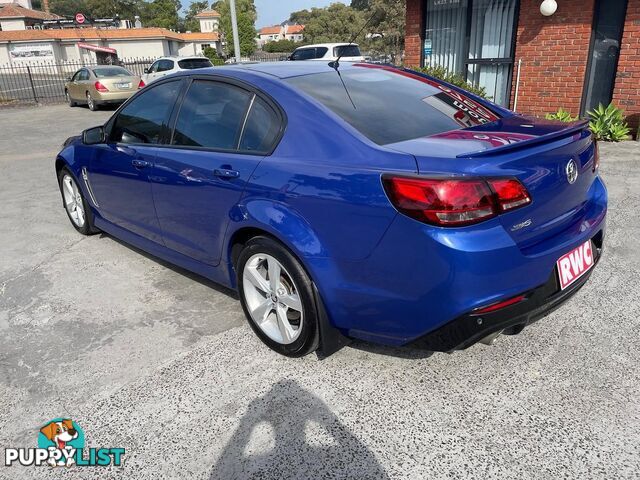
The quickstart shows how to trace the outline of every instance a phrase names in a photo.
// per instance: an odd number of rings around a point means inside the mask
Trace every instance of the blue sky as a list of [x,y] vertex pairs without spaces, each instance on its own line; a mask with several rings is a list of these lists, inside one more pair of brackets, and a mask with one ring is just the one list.
[[304,9],[308,9],[312,7],[324,7],[332,3],[340,1],[341,3],[350,4],[350,0],[255,0],[258,16],[256,24],[257,28],[270,25],[278,24],[289,18],[291,12]]

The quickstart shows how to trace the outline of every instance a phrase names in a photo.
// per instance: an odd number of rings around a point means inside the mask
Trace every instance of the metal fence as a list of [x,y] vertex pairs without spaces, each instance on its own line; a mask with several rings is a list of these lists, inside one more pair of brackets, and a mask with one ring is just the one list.
[[[79,60],[59,63],[45,62],[33,62],[22,64],[14,63],[0,66],[0,106],[7,105],[30,103],[52,103],[64,101],[64,84],[77,70],[83,67],[98,66],[94,63],[84,63]],[[153,63],[154,58],[136,58],[132,59],[121,59],[120,64],[136,75],[142,75],[145,69]]]

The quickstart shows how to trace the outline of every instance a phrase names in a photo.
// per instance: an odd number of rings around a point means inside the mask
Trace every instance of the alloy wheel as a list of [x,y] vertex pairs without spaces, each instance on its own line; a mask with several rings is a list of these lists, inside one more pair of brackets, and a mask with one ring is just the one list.
[[87,92],[87,104],[90,110],[94,110],[95,107],[93,99],[90,93]]
[[303,323],[303,308],[299,292],[290,275],[279,261],[272,256],[264,253],[258,253],[249,258],[244,267],[243,274],[243,287],[246,304],[253,321],[269,338],[278,343],[285,345],[293,343],[301,334]]
[[79,189],[74,179],[68,174],[64,174],[62,181],[62,186],[65,208],[69,216],[73,222],[78,228],[82,228],[85,223],[85,214],[83,200]]

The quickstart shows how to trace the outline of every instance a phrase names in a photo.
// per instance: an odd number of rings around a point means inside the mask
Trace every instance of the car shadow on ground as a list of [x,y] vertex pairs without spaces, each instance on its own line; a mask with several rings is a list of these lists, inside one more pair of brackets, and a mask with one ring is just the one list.
[[388,479],[389,477],[371,450],[346,428],[321,399],[302,388],[296,381],[286,379],[277,383],[264,395],[253,400],[249,405],[237,428],[226,445],[210,474],[210,480],[225,480],[251,478],[289,478],[293,479],[312,478],[337,478]]

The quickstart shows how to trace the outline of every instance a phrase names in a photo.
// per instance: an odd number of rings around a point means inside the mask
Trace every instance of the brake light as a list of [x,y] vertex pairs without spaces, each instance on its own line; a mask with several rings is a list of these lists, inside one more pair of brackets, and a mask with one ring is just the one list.
[[593,171],[594,173],[598,171],[600,163],[600,159],[599,144],[595,139],[594,142],[594,160]]
[[488,181],[497,197],[496,199],[501,211],[504,212],[515,209],[528,204],[532,202],[527,191],[523,185],[516,179],[492,179]]
[[102,82],[96,81],[94,85],[95,89],[100,92],[106,92],[110,91],[101,83]]
[[526,299],[526,295],[519,295],[519,296],[503,301],[481,308],[477,309],[472,312],[473,315],[477,315],[489,313],[493,312],[521,302]]
[[138,87],[138,89],[145,87],[145,82],[141,79],[140,79]]
[[433,225],[449,227],[475,224],[492,218],[500,214],[523,206],[531,202],[530,196],[524,186],[516,178],[502,179],[454,179],[450,178],[434,179],[415,177],[401,177],[384,175],[383,180],[384,188],[392,204],[402,213],[419,221]]

